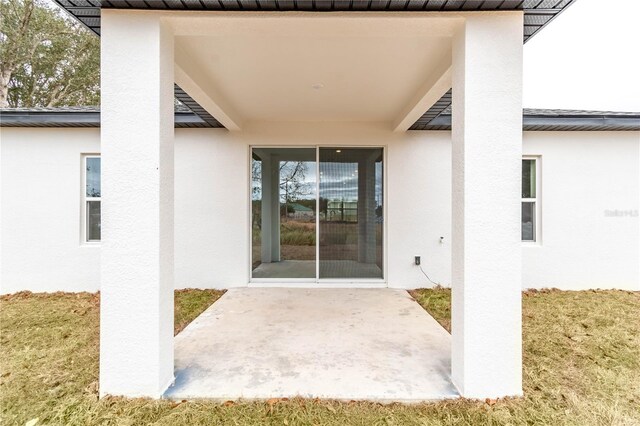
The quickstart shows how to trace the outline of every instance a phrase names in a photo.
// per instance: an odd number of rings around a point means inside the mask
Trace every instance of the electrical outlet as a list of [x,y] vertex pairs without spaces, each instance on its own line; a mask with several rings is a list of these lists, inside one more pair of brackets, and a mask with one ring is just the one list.
[[415,256],[415,265],[419,265],[418,266],[421,264],[421,257],[419,256]]

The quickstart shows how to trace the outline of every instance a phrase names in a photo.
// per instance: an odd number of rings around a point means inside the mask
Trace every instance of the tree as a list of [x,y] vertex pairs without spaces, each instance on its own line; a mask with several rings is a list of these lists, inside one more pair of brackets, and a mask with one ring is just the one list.
[[310,193],[309,183],[304,180],[307,172],[307,166],[305,162],[301,161],[297,161],[293,162],[289,161],[280,162],[279,174],[280,178],[279,186],[283,204],[284,204],[284,215],[286,216],[289,203]]
[[[284,206],[280,213],[285,217],[291,202],[299,202],[301,198],[312,193],[311,191],[312,185],[305,180],[308,166],[306,162],[302,161],[280,161],[278,174],[279,178],[279,191],[280,201]],[[251,179],[252,179],[251,190],[252,200],[257,201],[254,207],[259,203],[261,204],[262,192],[262,161],[254,157],[252,161]]]
[[43,107],[89,105],[99,105],[99,63],[100,57],[99,38],[71,19],[63,15],[59,8],[53,6],[43,0],[0,0],[0,107]]

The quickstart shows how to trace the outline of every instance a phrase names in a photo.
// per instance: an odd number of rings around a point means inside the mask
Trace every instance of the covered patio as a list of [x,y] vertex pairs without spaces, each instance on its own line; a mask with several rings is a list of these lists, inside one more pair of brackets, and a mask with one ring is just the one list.
[[[384,14],[342,13],[331,14],[150,11],[101,10],[102,58],[101,148],[102,152],[101,339],[100,394],[160,397],[177,380],[175,395],[208,397],[302,395],[405,400],[431,399],[454,395],[450,381],[464,397],[481,398],[521,394],[521,299],[520,202],[522,139],[522,11]],[[407,161],[415,156],[410,129],[453,85],[452,178],[452,337],[441,334],[430,347],[425,340],[436,324],[421,312],[423,319],[400,326],[407,319],[392,299],[383,298],[359,312],[367,321],[353,323],[351,310],[335,311],[341,292],[326,295],[332,303],[311,303],[301,294],[290,299],[294,310],[268,308],[269,304],[243,319],[234,313],[247,309],[240,305],[225,313],[226,328],[243,336],[245,362],[232,358],[243,350],[225,353],[221,336],[195,326],[175,343],[202,349],[198,362],[180,348],[175,353],[172,335],[172,293],[174,286],[174,143],[173,126],[174,82],[226,128],[208,140],[220,149],[210,166],[219,170],[221,178],[211,182],[217,189],[210,237],[220,242],[221,251],[203,260],[212,265],[211,274],[225,274],[228,268],[245,270],[244,279],[227,283],[229,287],[250,287],[250,185],[250,153],[257,147],[316,147],[337,152],[354,148],[380,149],[391,161],[386,170],[385,220],[387,237],[385,275],[370,286],[404,287],[400,273],[415,271],[414,252],[403,254],[403,247],[421,226],[419,213],[410,206],[424,196],[417,173],[427,157],[407,169]],[[282,344],[289,352],[285,358],[275,346],[267,358],[253,356],[250,349],[266,323],[279,317],[280,336],[299,336]],[[306,287],[335,289],[336,285],[311,281]],[[357,330],[383,333],[362,335],[339,324],[352,324]],[[389,351],[393,345],[412,354],[409,358]],[[393,370],[406,360],[417,363],[410,369]],[[340,371],[356,359],[361,367]],[[349,376],[358,378],[350,389],[344,384]],[[305,330],[315,316],[317,329]],[[300,382],[286,376],[292,372],[300,375]],[[227,199],[239,200],[231,211]],[[323,337],[318,330],[337,330]],[[368,285],[346,281],[341,286]]]
[[[561,2],[546,16],[533,13],[547,2],[525,7],[522,2],[455,2],[455,9],[425,1],[418,12],[369,13],[346,9],[330,13],[307,13],[278,4],[286,13],[249,10],[180,10],[203,2],[181,2],[161,11],[114,1],[89,23],[102,36],[101,97],[102,200],[100,394],[154,397],[254,398],[293,395],[411,401],[462,395],[471,398],[513,396],[522,394],[521,281],[522,42],[570,2]],[[208,166],[213,178],[192,185],[215,185],[215,195],[190,206],[200,213],[203,202],[210,202],[214,213],[207,215],[208,239],[218,245],[198,259],[225,287],[251,286],[250,152],[256,147],[372,148],[381,149],[386,160],[384,218],[385,247],[378,287],[403,288],[416,273],[415,255],[427,256],[443,239],[426,239],[421,209],[439,209],[423,200],[429,192],[420,174],[430,158],[421,150],[432,135],[426,133],[422,141],[411,130],[422,129],[452,101],[451,216],[440,228],[451,235],[452,336],[447,334],[401,290],[355,292],[318,282],[306,283],[308,290],[233,290],[174,340],[172,334],[175,248],[198,239],[182,239],[174,205],[174,155],[174,94],[213,124],[215,131],[197,133],[216,148]],[[268,255],[267,238],[260,251]]]
[[415,402],[459,397],[451,379],[451,337],[405,290],[387,289],[335,289],[245,288],[230,290],[175,337],[175,382],[163,396],[174,399],[213,398],[218,400],[288,398],[294,397]]

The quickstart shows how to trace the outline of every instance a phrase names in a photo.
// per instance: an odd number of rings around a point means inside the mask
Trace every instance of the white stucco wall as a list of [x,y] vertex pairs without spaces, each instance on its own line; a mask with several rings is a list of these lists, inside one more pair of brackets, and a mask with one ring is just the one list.
[[[429,182],[428,172],[435,169],[418,165],[419,158],[424,158],[435,167],[448,167],[440,161],[448,152],[447,134],[439,135],[435,132],[433,142],[424,144],[425,133],[392,133],[382,126],[360,125],[348,125],[276,124],[236,133],[219,130],[186,129],[176,132],[176,279],[178,287],[205,286],[222,287],[246,285],[249,279],[249,172],[250,146],[295,146],[314,145],[339,146],[382,146],[387,148],[386,157],[387,188],[398,188],[386,192],[386,215],[388,246],[386,258],[387,281],[391,287],[420,286],[425,278],[413,264],[413,259],[425,247],[431,247],[441,231],[413,226],[422,216],[420,210],[443,202],[448,205],[447,190],[428,184],[423,187],[420,182]],[[433,188],[426,198],[416,187]],[[410,158],[417,163],[412,174],[406,163]],[[441,228],[449,228],[450,219],[446,213],[446,222],[441,224]],[[211,140],[211,134],[217,135],[215,144]],[[450,187],[450,182],[446,179],[446,188]],[[199,225],[193,227],[194,219]]]
[[1,210],[1,248],[0,293],[10,293],[22,290],[45,292],[66,291],[97,291],[99,287],[99,266],[100,250],[99,245],[81,244],[81,197],[83,186],[81,179],[82,174],[81,153],[100,153],[99,129],[1,128],[0,132],[1,168],[0,184]]
[[[523,287],[556,287],[564,289],[605,288],[640,289],[640,220],[638,213],[640,202],[640,132],[531,132],[526,134],[523,149],[525,155],[539,155],[541,159],[540,182],[542,198],[541,221],[542,241],[535,245],[525,245],[523,249]],[[615,211],[621,212],[622,216],[610,216]]]
[[[431,285],[413,263],[413,256],[421,255],[423,267],[434,280],[446,285],[450,284],[451,171],[450,132],[422,132],[392,133],[383,128],[367,125],[314,126],[309,124],[279,124],[236,133],[215,129],[177,129],[175,152],[175,274],[177,287],[226,287],[247,285],[249,274],[248,166],[250,145],[293,146],[308,144],[386,146],[387,279],[389,286],[411,288]],[[542,240],[539,245],[523,246],[523,286],[571,289],[598,288],[640,289],[640,218],[632,216],[607,216],[606,211],[638,211],[640,203],[640,132],[524,132],[523,153],[541,157]],[[99,152],[99,129],[57,129],[1,128],[0,133],[0,250],[0,293],[23,291],[96,291],[99,287],[100,248],[81,243],[81,196],[83,188],[81,154]]]

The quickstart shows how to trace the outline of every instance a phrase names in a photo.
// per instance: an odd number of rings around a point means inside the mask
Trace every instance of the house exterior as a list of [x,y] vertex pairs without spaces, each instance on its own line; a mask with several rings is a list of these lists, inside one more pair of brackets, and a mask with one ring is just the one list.
[[[451,1],[383,2],[183,2],[159,10],[114,0],[100,10],[98,2],[57,2],[102,37],[102,110],[3,111],[1,132],[2,226],[1,291],[101,291],[101,394],[159,397],[173,380],[173,289],[187,287],[222,288],[245,286],[366,287],[418,288],[430,285],[414,262],[417,255],[432,279],[452,288],[452,378],[461,395],[476,398],[521,395],[521,289],[538,287],[640,289],[640,113],[522,110],[522,42],[534,34],[572,2],[491,2]],[[313,227],[297,226],[296,236],[313,239],[313,245],[284,242],[280,211],[283,184],[315,207]],[[283,276],[278,267],[285,264],[299,274]],[[190,109],[174,110],[174,95]]]
[[315,211],[312,209],[298,203],[291,204],[285,204],[283,207],[287,209],[287,216],[292,217],[296,219],[313,219],[315,215]]
[[[556,288],[571,290],[598,288],[640,289],[638,218],[640,115],[613,113],[524,109],[522,159],[535,161],[537,176],[535,223],[536,234],[522,242],[522,288]],[[100,156],[100,115],[97,108],[61,108],[52,110],[3,110],[0,116],[0,146],[2,181],[2,263],[0,287],[3,294],[21,291],[98,291],[100,287],[100,239],[90,235],[87,203],[99,201],[86,196],[87,163]],[[181,107],[176,111],[175,146],[175,288],[216,288],[270,284],[252,282],[249,215],[251,194],[251,178],[245,168],[235,166],[247,162],[249,145],[231,145],[225,129],[200,127],[204,122],[191,112]],[[385,144],[389,202],[384,219],[387,234],[384,281],[375,284],[403,288],[418,288],[432,285],[413,263],[414,256],[422,255],[422,266],[433,280],[451,287],[451,115],[445,114],[439,117],[438,129],[409,131],[405,143],[389,142]],[[336,201],[327,205],[328,220],[356,221],[357,203]],[[407,187],[420,196],[393,194],[390,189]],[[534,227],[533,223],[521,220],[521,234]],[[221,238],[234,244],[219,245]],[[34,196],[41,208],[33,208]]]

